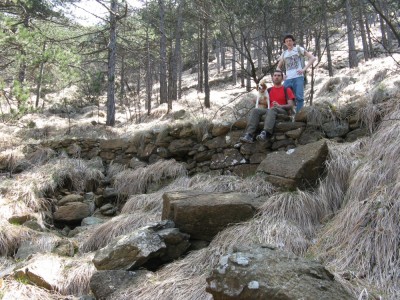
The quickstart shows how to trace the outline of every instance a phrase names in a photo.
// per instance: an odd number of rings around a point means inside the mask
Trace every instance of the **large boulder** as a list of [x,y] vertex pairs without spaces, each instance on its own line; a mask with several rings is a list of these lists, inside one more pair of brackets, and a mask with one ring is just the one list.
[[294,254],[267,246],[237,249],[234,253],[222,256],[219,263],[213,270],[211,275],[207,279],[207,286],[206,291],[212,294],[214,300],[239,299],[245,300],[250,299],[287,300],[307,299],[330,300],[337,300],[356,299],[352,295],[347,292],[338,282],[334,280],[334,276],[327,270],[320,263],[295,256]]
[[325,140],[320,141],[295,148],[285,152],[283,151],[269,153],[259,166],[257,172],[267,173],[266,179],[277,186],[291,189],[300,188],[306,188],[312,186],[316,183],[324,169],[326,159],[328,155],[328,147]]
[[146,270],[131,271],[117,270],[105,270],[101,271],[98,271],[93,274],[90,280],[90,288],[97,300],[103,300],[110,299],[115,292],[123,290],[134,284],[138,284],[147,278],[147,275],[151,275],[153,273]]
[[188,241],[189,235],[181,233],[178,229],[174,228],[173,222],[163,221],[163,222],[142,228],[125,235],[119,236],[106,246],[97,251],[93,259],[93,263],[98,270],[131,270],[136,269],[147,263],[152,267],[156,267],[157,265],[177,258],[183,254],[190,245]]
[[177,228],[186,233],[190,234],[192,239],[211,241],[214,236],[229,225],[245,221],[253,217],[256,212],[260,204],[260,200],[250,195],[243,193],[211,193],[191,191],[179,191],[177,192],[168,192],[163,194],[163,205],[162,220],[166,219],[173,220]]

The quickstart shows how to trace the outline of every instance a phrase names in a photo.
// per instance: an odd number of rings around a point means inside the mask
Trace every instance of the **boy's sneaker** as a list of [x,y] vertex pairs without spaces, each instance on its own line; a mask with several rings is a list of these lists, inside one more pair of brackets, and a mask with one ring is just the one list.
[[259,135],[257,135],[256,139],[259,141],[263,141],[263,142],[268,140],[271,136],[271,134],[270,133],[263,130]]
[[242,137],[241,136],[240,141],[247,143],[254,143],[252,135],[248,133],[247,133]]

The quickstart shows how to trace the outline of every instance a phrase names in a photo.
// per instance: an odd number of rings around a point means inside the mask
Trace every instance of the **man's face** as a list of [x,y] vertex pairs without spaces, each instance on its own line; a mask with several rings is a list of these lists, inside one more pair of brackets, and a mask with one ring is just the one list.
[[272,79],[274,84],[281,84],[283,80],[283,78],[282,73],[278,72],[274,72],[276,73],[273,73],[273,77]]
[[284,43],[288,48],[292,48],[294,43],[294,41],[290,38],[286,38],[284,42]]

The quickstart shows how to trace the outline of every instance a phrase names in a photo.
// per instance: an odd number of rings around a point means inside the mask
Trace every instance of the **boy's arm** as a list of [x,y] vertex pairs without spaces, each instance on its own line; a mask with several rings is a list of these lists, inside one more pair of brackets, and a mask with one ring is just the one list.
[[281,68],[284,62],[283,54],[282,54],[279,59],[279,60],[276,70],[281,70]]

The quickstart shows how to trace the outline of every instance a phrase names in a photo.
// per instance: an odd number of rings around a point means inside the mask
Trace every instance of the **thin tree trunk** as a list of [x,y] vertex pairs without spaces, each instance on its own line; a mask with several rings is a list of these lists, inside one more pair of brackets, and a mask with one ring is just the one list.
[[160,42],[160,103],[167,103],[168,92],[167,79],[166,53],[166,45],[165,22],[165,9],[164,0],[158,0],[160,11],[159,10],[160,18],[160,35],[161,33]]
[[210,95],[209,78],[208,57],[208,21],[207,16],[205,16],[204,23],[204,50],[203,48],[204,54],[204,81],[205,95],[204,104],[206,108],[210,108]]
[[38,80],[37,85],[36,98],[35,107],[38,108],[39,104],[40,97],[41,95],[42,83],[44,68],[45,61],[43,59],[46,48],[46,42],[43,43],[42,54],[42,59],[40,63],[40,67]]
[[[149,34],[149,29],[150,28],[146,27],[146,48],[147,52],[146,61],[146,98],[147,114],[150,115],[152,106],[151,104],[152,92],[152,78],[151,57],[150,47]],[[146,8],[147,6],[147,0],[146,2]]]
[[360,32],[362,40],[363,49],[364,59],[366,61],[368,61],[369,57],[369,52],[366,34],[365,29],[363,13],[362,7],[363,5],[362,0],[359,0],[358,2],[359,4],[357,9],[358,11],[358,23],[360,28]]
[[351,9],[350,0],[346,0],[346,15],[347,35],[348,39],[349,57],[349,66],[350,68],[354,68],[358,66],[358,60],[355,45],[354,33],[352,25],[352,14]]
[[121,52],[121,61],[120,80],[120,100],[119,102],[121,106],[124,104],[125,92],[125,52],[124,48]]
[[220,74],[221,70],[220,63],[221,65],[220,56],[221,52],[220,47],[220,41],[218,40],[216,40],[216,46],[215,53],[217,61],[217,74]]
[[365,9],[364,2],[363,0],[360,0],[361,4],[362,13],[365,19],[365,24],[367,37],[369,52],[369,58],[371,58],[375,56],[374,53],[373,45],[371,36],[370,31],[370,19],[366,13]]
[[249,92],[251,91],[251,77],[249,75],[251,71],[250,59],[246,59],[246,72],[247,70],[246,75],[246,91]]
[[232,79],[233,85],[236,85],[237,81],[237,77],[236,60],[236,51],[235,47],[232,47],[232,67],[231,65],[232,73]]
[[199,31],[199,51],[198,55],[199,59],[198,78],[198,91],[202,93],[203,91],[203,26],[200,21],[199,26],[200,26]]
[[324,27],[325,41],[327,57],[328,69],[329,76],[332,77],[333,75],[333,67],[331,54],[330,45],[329,33],[328,26],[327,13],[326,8],[327,2],[325,2],[326,6],[325,4],[324,15],[325,13],[324,21]]
[[257,48],[257,52],[258,68],[259,72],[262,72],[262,49],[263,43],[261,35],[261,31],[257,39],[258,46]]
[[226,58],[225,53],[226,55],[226,50],[225,45],[223,41],[221,41],[220,49],[221,53],[221,65],[223,70],[227,69],[226,68]]
[[117,0],[111,0],[110,7],[110,40],[108,48],[108,80],[107,103],[107,114],[106,125],[111,126],[115,126],[115,76],[116,54],[116,26],[117,22],[116,18],[117,8]]
[[244,40],[242,35],[241,34],[240,43],[240,54],[239,52],[240,58],[241,76],[241,87],[245,87],[245,76],[244,67],[245,69],[244,60],[244,54],[243,56],[244,50]]

